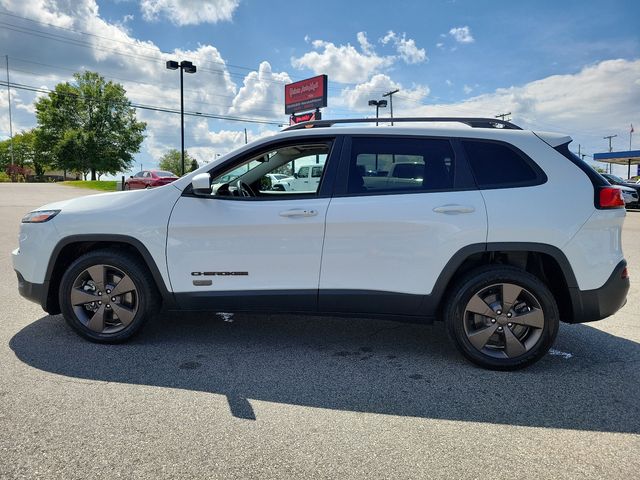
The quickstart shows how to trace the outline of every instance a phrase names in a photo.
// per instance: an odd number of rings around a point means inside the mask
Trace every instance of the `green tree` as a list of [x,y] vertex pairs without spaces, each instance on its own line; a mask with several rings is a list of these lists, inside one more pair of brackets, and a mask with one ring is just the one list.
[[45,154],[41,151],[40,146],[37,140],[37,129],[32,129],[17,134],[11,139],[0,142],[0,164],[2,171],[6,171],[11,164],[12,158],[15,165],[24,169],[32,170],[36,176],[42,176],[48,165],[48,159]]
[[145,123],[137,121],[135,112],[126,96],[124,88],[119,84],[105,81],[98,73],[86,71],[74,74],[75,83],[66,82],[56,85],[55,90],[35,103],[38,128],[36,135],[39,148],[43,158],[48,158],[56,168],[86,173],[91,171],[91,179],[96,180],[96,172],[115,174],[130,168],[144,138]]
[[197,160],[193,159],[191,161],[191,165],[189,171],[190,172],[192,172],[198,169],[199,168],[199,164],[198,164]]
[[[181,167],[181,155],[179,150],[171,149],[161,157],[159,164],[160,169],[169,171],[178,176],[182,174]],[[192,171],[194,170],[194,165],[198,168],[197,161],[187,153],[185,149],[185,172]]]

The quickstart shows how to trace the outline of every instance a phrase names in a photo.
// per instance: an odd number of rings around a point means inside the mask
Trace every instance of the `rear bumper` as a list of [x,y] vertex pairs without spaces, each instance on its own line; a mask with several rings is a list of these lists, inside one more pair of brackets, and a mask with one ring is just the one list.
[[601,288],[590,290],[581,290],[574,288],[569,289],[572,304],[573,318],[568,320],[569,323],[583,323],[603,319],[617,312],[626,303],[626,299],[630,284],[629,278],[622,278],[622,273],[628,263],[623,259],[615,268],[609,278]]

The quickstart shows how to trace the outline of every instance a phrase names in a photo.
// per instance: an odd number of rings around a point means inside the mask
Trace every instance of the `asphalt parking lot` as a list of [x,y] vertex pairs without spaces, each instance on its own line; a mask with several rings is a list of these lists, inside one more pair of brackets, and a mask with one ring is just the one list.
[[424,326],[365,319],[312,318],[278,315],[238,315],[231,324],[209,315],[161,315],[130,343],[116,346],[92,345],[71,332],[60,316],[51,316],[19,296],[9,253],[16,245],[20,216],[43,203],[92,192],[62,186],[0,184],[0,478],[479,478],[636,478],[640,463],[640,282],[640,211],[628,212],[622,239],[633,283],[627,305],[612,318],[586,325],[562,325],[554,350],[535,366],[517,373],[486,372],[465,362],[451,347],[442,324]]

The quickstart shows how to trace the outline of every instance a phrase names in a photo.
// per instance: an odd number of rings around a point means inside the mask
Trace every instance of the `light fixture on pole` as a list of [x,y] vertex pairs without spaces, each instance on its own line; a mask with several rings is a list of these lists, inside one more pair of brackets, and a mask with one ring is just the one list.
[[[385,100],[369,100],[368,105],[371,106],[375,106],[376,108],[376,120],[379,118],[379,108],[383,108],[387,106],[387,101]],[[376,125],[377,127],[378,125],[378,121],[376,121]]]
[[180,92],[181,114],[181,175],[184,175],[185,171],[184,158],[184,108],[183,85],[183,72],[192,73],[196,73],[196,66],[192,62],[183,60],[179,63],[176,61],[171,60],[166,62],[166,68],[172,70],[180,69]]

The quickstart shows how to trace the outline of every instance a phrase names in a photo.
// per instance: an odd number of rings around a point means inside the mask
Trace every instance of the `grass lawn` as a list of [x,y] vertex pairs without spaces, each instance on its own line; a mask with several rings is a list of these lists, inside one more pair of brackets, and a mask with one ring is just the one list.
[[76,187],[85,188],[104,191],[116,191],[117,181],[83,181],[77,180],[75,181],[69,181],[59,182],[63,185],[66,185]]

